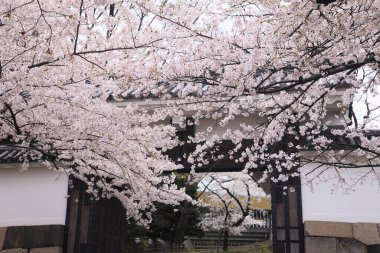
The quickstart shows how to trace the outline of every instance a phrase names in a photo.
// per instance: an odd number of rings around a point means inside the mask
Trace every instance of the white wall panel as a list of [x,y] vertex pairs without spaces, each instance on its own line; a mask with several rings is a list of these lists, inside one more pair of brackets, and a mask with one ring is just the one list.
[[65,224],[67,196],[68,184],[68,180],[65,174],[47,170],[48,169],[40,169],[32,168],[27,171],[21,172],[15,170],[0,168],[0,227],[12,226],[31,225]]
[[[377,176],[373,173],[368,173],[371,169],[367,168],[341,169],[338,176],[336,171],[332,169],[321,168],[307,175],[314,166],[310,166],[303,170],[302,187],[303,220],[324,221],[355,222],[367,222],[380,223],[380,188],[379,184],[380,176],[380,169],[376,170]],[[322,170],[326,170],[318,178],[317,176]],[[359,179],[364,176],[362,180]]]

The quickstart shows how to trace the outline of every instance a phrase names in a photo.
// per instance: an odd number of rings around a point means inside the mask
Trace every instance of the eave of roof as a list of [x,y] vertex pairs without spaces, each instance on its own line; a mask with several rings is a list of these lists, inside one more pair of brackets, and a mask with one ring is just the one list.
[[23,155],[23,151],[11,145],[0,145],[0,163],[11,162],[20,162],[20,157]]

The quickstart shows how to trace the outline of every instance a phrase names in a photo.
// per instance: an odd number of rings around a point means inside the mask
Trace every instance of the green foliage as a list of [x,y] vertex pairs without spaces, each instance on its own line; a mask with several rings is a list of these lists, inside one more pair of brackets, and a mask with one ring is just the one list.
[[[204,232],[199,225],[202,209],[187,202],[183,202],[178,206],[174,207],[170,205],[161,204],[157,204],[157,211],[153,215],[153,220],[148,233],[151,238],[158,238],[175,243],[182,243],[184,236],[191,236],[204,237]],[[184,187],[188,195],[195,199],[197,192],[197,184],[188,184],[188,174],[177,174],[175,182],[179,187]]]
[[[126,236],[126,245],[135,245],[134,241],[136,237],[139,237],[141,241],[141,245],[145,245],[145,244],[149,238],[154,240],[159,238],[166,241],[174,243],[182,243],[185,236],[193,236],[202,237],[204,236],[204,232],[199,224],[201,220],[201,212],[204,212],[200,207],[195,206],[188,202],[183,202],[178,206],[174,206],[158,203],[155,204],[157,210],[152,215],[153,220],[148,229],[138,225],[136,221],[130,221],[127,227]],[[188,184],[188,174],[177,174],[175,182],[179,187],[184,187],[188,195],[195,199],[197,194],[197,184]],[[133,252],[132,248],[127,250],[127,252]]]
[[136,248],[135,239],[137,237],[141,238],[140,239],[143,246],[144,244],[147,240],[146,236],[147,230],[146,228],[138,224],[135,220],[131,219],[127,225],[127,226],[125,234],[125,244],[126,252],[135,252]]
[[271,247],[265,244],[260,244],[258,248],[259,249],[254,252],[255,253],[272,253]]

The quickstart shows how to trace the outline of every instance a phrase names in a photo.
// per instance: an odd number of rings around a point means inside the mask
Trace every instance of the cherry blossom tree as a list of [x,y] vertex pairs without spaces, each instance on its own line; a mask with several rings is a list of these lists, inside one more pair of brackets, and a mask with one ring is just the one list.
[[[94,32],[95,18],[92,25],[87,19],[90,12],[100,18],[107,10],[95,3],[73,2],[60,3],[39,1],[1,1],[1,54],[0,75],[1,79],[0,94],[0,123],[1,127],[0,138],[1,143],[25,151],[21,159],[24,169],[28,169],[29,161],[40,161],[50,168],[62,171],[85,181],[89,187],[88,191],[98,197],[118,197],[127,210],[127,214],[144,223],[151,219],[150,211],[154,210],[153,201],[174,204],[187,198],[184,189],[178,189],[173,183],[175,175],[163,175],[162,171],[170,171],[180,168],[160,152],[176,146],[175,130],[171,125],[151,124],[166,118],[168,111],[162,110],[147,115],[132,104],[120,109],[106,102],[110,91],[118,93],[120,88],[110,72],[92,60],[76,53],[86,47],[85,36],[80,34],[80,30],[89,32],[96,37],[101,35],[104,31]],[[105,64],[114,57],[112,53],[103,58]],[[106,26],[107,21],[100,28]]]
[[[298,175],[305,164],[325,165],[335,168],[338,174],[341,167],[368,167],[368,174],[378,175],[377,167],[380,162],[379,136],[368,135],[368,127],[378,128],[380,106],[373,98],[378,95],[380,50],[379,11],[380,1],[262,0],[252,2],[244,0],[161,0],[121,1],[99,0],[58,1],[46,0],[1,0],[0,9],[0,122],[1,128],[0,141],[24,150],[25,168],[29,159],[45,162],[49,166],[73,174],[89,183],[91,192],[119,197],[132,216],[141,217],[140,211],[152,207],[152,201],[176,203],[187,196],[171,185],[175,177],[162,173],[182,167],[163,153],[179,144],[174,128],[162,121],[174,116],[183,122],[190,114],[197,126],[208,118],[214,122],[202,133],[198,133],[192,140],[198,147],[185,159],[195,167],[209,166],[210,161],[230,158],[243,165],[249,174],[264,168],[262,180],[283,181]],[[235,146],[227,153],[217,152],[218,144],[229,139]],[[238,118],[247,119],[234,130],[228,126]],[[145,106],[134,105],[146,98]],[[303,155],[306,151],[313,151],[312,156]],[[365,104],[361,111],[358,101]],[[107,103],[111,96],[115,103]],[[117,102],[129,98],[128,103]],[[221,134],[217,128],[225,128]]]

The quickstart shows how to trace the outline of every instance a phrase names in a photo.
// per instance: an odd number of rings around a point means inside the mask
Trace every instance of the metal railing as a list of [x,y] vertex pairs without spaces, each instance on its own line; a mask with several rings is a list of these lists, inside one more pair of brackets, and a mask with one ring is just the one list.
[[[197,252],[223,252],[223,243],[201,242],[197,242],[190,245],[178,244],[173,244],[167,247],[155,246],[148,247],[143,249],[144,248],[137,249],[133,252],[138,253],[154,252],[159,253],[167,253],[188,252],[192,252],[190,253]],[[228,243],[228,252],[254,252],[259,250],[263,246],[258,244],[246,244],[232,243]]]

